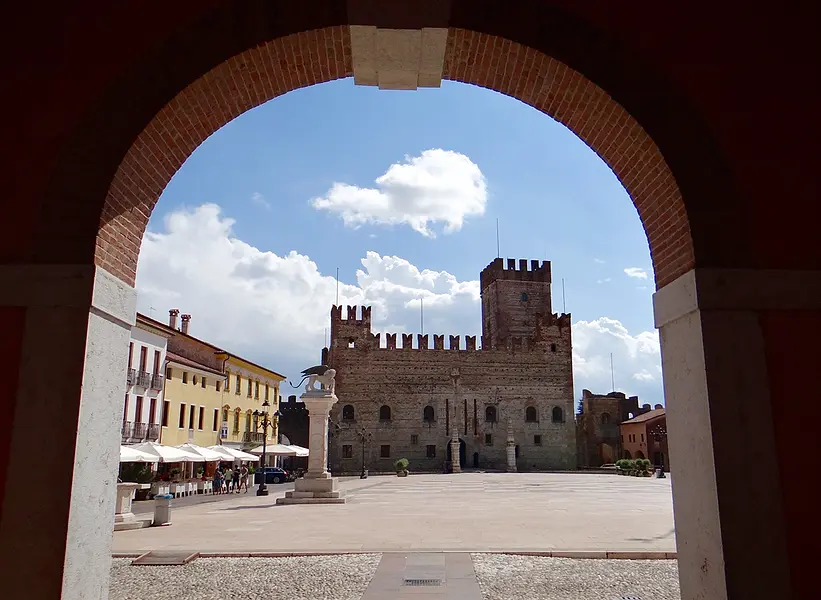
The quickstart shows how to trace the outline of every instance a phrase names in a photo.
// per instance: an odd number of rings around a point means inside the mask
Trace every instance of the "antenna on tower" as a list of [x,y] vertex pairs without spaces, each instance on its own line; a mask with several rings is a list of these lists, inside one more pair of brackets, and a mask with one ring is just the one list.
[[420,297],[420,324],[421,334],[424,335],[424,318],[423,301],[423,297]]
[[563,309],[563,313],[567,314],[566,308],[565,287],[565,281],[563,277],[562,280],[562,293]]
[[613,359],[613,355],[614,354],[610,353],[611,376],[611,385],[612,389],[611,391],[615,392],[614,374]]
[[496,223],[496,230],[497,252],[497,258],[501,258],[500,249],[500,245],[499,224],[499,219],[497,216]]

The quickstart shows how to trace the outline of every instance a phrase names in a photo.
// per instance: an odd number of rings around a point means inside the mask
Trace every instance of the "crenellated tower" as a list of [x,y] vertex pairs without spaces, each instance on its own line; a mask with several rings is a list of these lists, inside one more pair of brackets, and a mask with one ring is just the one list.
[[331,330],[330,335],[331,353],[335,347],[355,347],[368,341],[371,336],[371,306],[361,306],[361,317],[357,315],[358,306],[347,306],[347,318],[343,320],[342,306],[334,305],[331,310]]
[[492,348],[503,346],[512,338],[532,338],[536,336],[538,319],[552,316],[551,285],[551,267],[549,261],[525,260],[507,259],[507,265],[502,258],[497,258],[480,273],[480,286],[482,302],[482,332],[485,345]]

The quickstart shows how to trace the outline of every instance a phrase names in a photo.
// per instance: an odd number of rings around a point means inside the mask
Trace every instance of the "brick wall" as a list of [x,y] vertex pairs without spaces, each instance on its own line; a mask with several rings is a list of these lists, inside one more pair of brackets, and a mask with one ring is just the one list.
[[[341,307],[333,307],[331,314],[331,344],[328,364],[336,370],[338,404],[334,406],[330,415],[335,426],[329,455],[332,469],[343,472],[357,471],[361,466],[361,445],[358,432],[364,429],[372,438],[366,445],[366,464],[373,469],[390,471],[396,458],[409,458],[412,470],[442,470],[451,433],[455,426],[466,447],[466,466],[471,467],[477,454],[479,468],[504,469],[506,465],[505,442],[509,418],[519,450],[519,469],[576,469],[576,437],[573,409],[572,348],[569,315],[533,313],[529,336],[505,338],[492,346],[477,346],[473,337],[463,343],[460,336],[435,335],[432,345],[428,336],[386,334],[384,342],[381,335],[371,333],[370,307],[349,307],[344,319]],[[502,303],[495,314],[507,318],[522,300],[510,290],[510,300]],[[534,291],[549,308],[549,279],[528,284],[540,288]],[[526,422],[527,407],[536,408],[536,422]],[[353,406],[354,420],[343,419],[345,405]],[[390,406],[390,419],[380,419],[380,407]],[[434,420],[424,420],[425,407],[433,407]],[[390,457],[380,457],[382,445],[390,445]],[[487,420],[487,407],[495,409],[496,421]],[[342,457],[344,445],[352,446],[351,458]],[[436,446],[435,457],[427,457],[428,445]],[[518,290],[520,282],[514,278],[507,283]],[[553,410],[559,408],[560,418],[554,423]]]

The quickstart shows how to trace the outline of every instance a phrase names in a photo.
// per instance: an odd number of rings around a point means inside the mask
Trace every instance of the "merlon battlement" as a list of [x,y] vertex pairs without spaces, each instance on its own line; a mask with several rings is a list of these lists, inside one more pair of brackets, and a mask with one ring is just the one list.
[[[331,309],[331,322],[337,321],[344,322],[351,325],[358,324],[369,327],[371,322],[371,306],[347,306],[347,318],[343,319],[342,306],[333,305]],[[358,309],[361,309],[361,317],[357,318]]]
[[508,258],[506,262],[501,258],[497,258],[488,265],[480,274],[480,289],[484,290],[495,281],[502,280],[532,282],[551,283],[551,263],[547,261],[521,259],[517,260]]

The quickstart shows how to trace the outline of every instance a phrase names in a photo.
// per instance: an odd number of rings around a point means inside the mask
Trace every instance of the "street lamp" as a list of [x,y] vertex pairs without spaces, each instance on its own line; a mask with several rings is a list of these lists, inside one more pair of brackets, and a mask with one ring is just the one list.
[[275,429],[276,425],[276,418],[280,415],[278,410],[274,415],[275,421],[269,421],[269,412],[270,402],[266,399],[262,405],[262,411],[254,410],[253,415],[257,420],[261,415],[263,419],[262,425],[263,431],[263,452],[260,460],[262,473],[261,482],[256,493],[257,496],[268,496],[268,491],[265,480],[266,478],[265,468],[267,444],[267,431],[269,426]]
[[368,478],[365,462],[365,446],[366,442],[372,439],[372,433],[365,430],[364,426],[357,434],[360,442],[361,442],[362,462],[362,469],[360,479]]

